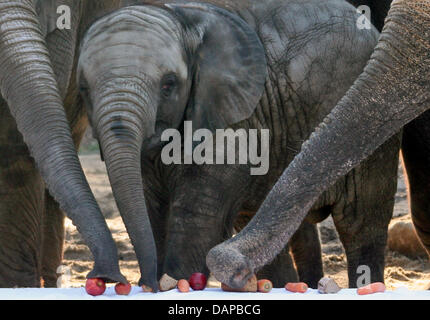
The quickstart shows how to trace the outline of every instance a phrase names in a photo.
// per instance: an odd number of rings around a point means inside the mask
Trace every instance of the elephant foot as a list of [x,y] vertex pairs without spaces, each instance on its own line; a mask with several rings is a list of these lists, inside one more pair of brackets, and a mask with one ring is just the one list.
[[147,287],[151,288],[153,293],[155,293],[159,291],[159,287],[158,282],[156,278],[156,277],[152,279],[146,279],[146,277],[142,276],[139,280],[138,285],[140,286],[144,285]]
[[253,276],[254,272],[253,268],[251,266],[249,259],[236,249],[224,244],[220,244],[209,251],[206,261],[208,267],[217,280],[227,285],[232,288],[243,288],[248,280]]
[[118,282],[120,283],[127,284],[128,283],[127,279],[123,276],[119,270],[115,271],[107,272],[105,270],[103,271],[96,267],[90,272],[89,272],[86,278],[88,279],[93,278],[101,278],[105,280],[105,282],[110,283],[114,283]]

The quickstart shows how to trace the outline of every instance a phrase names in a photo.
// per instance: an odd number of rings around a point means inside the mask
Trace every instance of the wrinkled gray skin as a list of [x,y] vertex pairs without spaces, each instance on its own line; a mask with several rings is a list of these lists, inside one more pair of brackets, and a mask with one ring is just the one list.
[[[430,247],[429,219],[430,197],[430,182],[429,184],[430,171],[430,111],[426,111],[416,119],[410,122],[403,127],[402,145],[401,149],[402,155],[403,165],[406,170],[408,182],[408,196],[410,204],[410,210],[415,229],[421,241],[427,249]],[[351,0],[351,3],[356,6],[363,4],[368,5],[372,12],[372,21],[377,28],[381,31],[386,16],[387,16],[392,0]]]
[[[300,225],[308,211],[323,192],[370,155],[383,143],[395,134],[405,125],[430,108],[430,1],[404,0],[393,1],[378,44],[366,68],[350,89],[302,147],[302,150],[288,167],[269,194],[253,219],[237,236],[217,246],[210,251],[207,257],[208,266],[218,279],[232,286],[241,287],[254,270],[270,262],[288,241]],[[412,210],[413,218],[419,236],[429,251],[429,216],[424,207],[419,210]],[[417,142],[413,145],[427,147],[428,127],[422,126],[421,131],[415,130]],[[427,157],[427,152],[423,153],[418,171],[425,173],[428,163],[423,164]],[[427,188],[428,174],[415,179],[414,186],[419,186],[416,180]],[[414,157],[419,157],[417,150]]]
[[[68,1],[43,0],[37,1],[22,0],[18,1],[0,1],[0,150],[1,154],[0,161],[0,287],[40,287],[42,277],[46,286],[55,286],[57,277],[56,270],[61,263],[64,234],[64,215],[60,208],[72,219],[93,254],[95,262],[94,269],[89,273],[88,277],[102,277],[109,281],[126,281],[119,271],[117,252],[114,242],[82,171],[76,152],[87,122],[81,102],[77,99],[78,93],[74,79],[77,61],[76,50],[84,30],[96,18],[120,6],[120,1]],[[57,30],[58,5],[68,5],[72,13],[71,30]]]
[[[166,273],[176,278],[186,278],[195,271],[207,272],[205,257],[210,248],[231,237],[234,226],[241,228],[259,207],[271,188],[314,129],[330,111],[362,71],[376,44],[378,34],[375,29],[363,31],[356,28],[357,15],[354,9],[343,1],[242,1],[238,4],[225,1],[203,1],[216,5],[150,6],[137,6],[122,9],[97,21],[88,31],[81,49],[78,73],[78,81],[88,109],[95,136],[99,139],[117,202],[127,210],[145,207],[145,199],[156,241],[158,257],[158,275]],[[370,159],[322,195],[306,212],[311,212],[301,229],[292,240],[291,246],[301,279],[315,287],[322,274],[321,252],[315,224],[332,214],[348,257],[350,285],[355,286],[357,265],[368,264],[372,270],[372,281],[382,281],[387,227],[392,214],[400,140],[398,135],[385,145]],[[166,128],[182,128],[182,120],[193,120],[193,129],[250,128],[267,128],[271,131],[270,170],[266,176],[250,176],[250,165],[162,165],[160,158],[160,134]],[[272,264],[260,270],[260,276],[271,278],[277,287],[297,278],[287,248],[283,242],[282,252]],[[250,212],[240,218],[236,220],[238,212]],[[114,163],[120,163],[122,168],[114,169]],[[255,246],[262,242],[255,239]]]

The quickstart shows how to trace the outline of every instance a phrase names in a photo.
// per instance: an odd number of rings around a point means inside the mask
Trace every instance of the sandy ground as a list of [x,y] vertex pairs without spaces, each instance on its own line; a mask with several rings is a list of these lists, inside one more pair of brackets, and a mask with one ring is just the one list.
[[[418,290],[427,289],[430,283],[430,263],[417,242],[413,229],[411,228],[405,184],[401,168],[399,171],[399,181],[393,220],[390,225],[390,244],[386,251],[385,283],[388,289],[395,289],[401,287],[405,287],[411,290]],[[111,191],[104,164],[100,160],[100,156],[96,155],[84,155],[80,157],[86,176],[106,218],[109,227],[117,244],[120,260],[120,266],[123,273],[132,284],[136,284],[139,278],[138,268],[135,255],[121,219],[119,215]],[[67,219],[66,224],[66,240],[63,265],[66,267],[62,279],[63,286],[70,287],[79,287],[85,285],[85,276],[90,270],[92,263],[90,252],[83,242],[75,227]],[[333,277],[343,289],[348,287],[346,258],[330,217],[319,225],[322,246],[325,276]],[[400,232],[403,239],[407,239],[406,243],[398,243],[394,232]],[[213,287],[218,284],[212,282]],[[389,249],[394,247],[397,251]]]

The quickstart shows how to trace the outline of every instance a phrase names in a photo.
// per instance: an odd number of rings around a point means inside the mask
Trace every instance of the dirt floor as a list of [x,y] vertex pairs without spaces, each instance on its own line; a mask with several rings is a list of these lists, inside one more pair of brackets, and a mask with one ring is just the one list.
[[[402,170],[399,169],[399,181],[393,220],[390,225],[389,245],[386,251],[385,283],[388,289],[394,289],[398,287],[406,287],[410,289],[427,289],[430,283],[430,264],[425,254],[417,241],[415,234],[410,222],[405,184],[403,177]],[[81,155],[81,160],[86,176],[106,218],[110,229],[117,244],[120,258],[120,266],[123,274],[135,285],[139,278],[138,268],[135,255],[121,219],[119,215],[111,191],[104,164],[101,162],[98,154]],[[75,227],[67,219],[66,224],[66,241],[63,264],[66,268],[62,280],[63,286],[78,287],[85,284],[85,275],[89,272],[92,265],[90,252],[83,242]],[[348,282],[347,278],[346,259],[343,249],[333,225],[331,218],[319,224],[322,246],[325,275],[334,278],[341,287],[347,288]],[[397,233],[401,233],[401,237],[396,237]],[[216,286],[216,282],[211,282],[212,286]]]

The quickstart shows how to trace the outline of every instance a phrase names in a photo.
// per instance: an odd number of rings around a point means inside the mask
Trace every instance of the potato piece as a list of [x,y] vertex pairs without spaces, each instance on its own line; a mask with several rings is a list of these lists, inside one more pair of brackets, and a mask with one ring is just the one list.
[[164,274],[161,278],[159,282],[159,285],[160,291],[167,291],[176,288],[178,281],[167,274]]
[[328,277],[324,277],[318,281],[318,292],[322,294],[332,294],[336,293],[342,289],[338,286],[338,285],[334,280],[334,279]]

